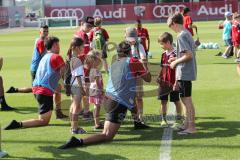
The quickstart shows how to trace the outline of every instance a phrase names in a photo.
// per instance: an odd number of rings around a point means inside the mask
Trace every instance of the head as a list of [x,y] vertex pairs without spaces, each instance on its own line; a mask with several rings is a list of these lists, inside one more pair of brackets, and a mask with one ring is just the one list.
[[178,32],[181,27],[183,27],[183,18],[182,14],[178,12],[179,13],[176,13],[169,17],[167,21],[167,24],[173,31]]
[[136,29],[132,27],[128,27],[127,29],[126,27],[125,33],[125,37],[126,41],[127,41],[132,45],[136,44],[138,38],[137,31]]
[[94,18],[92,17],[84,17],[82,21],[81,20],[81,25],[80,29],[84,32],[87,33],[93,28],[94,24]]
[[233,19],[232,18],[232,13],[230,12],[225,12],[225,14],[224,14],[226,19],[229,20]]
[[79,55],[81,52],[82,54],[82,52],[84,48],[84,41],[80,38],[74,37],[71,42],[70,47],[71,52],[76,55]]
[[183,14],[184,16],[189,14],[191,10],[187,7],[183,9]]
[[142,28],[142,25],[141,20],[138,19],[138,21],[137,19],[135,24],[137,28]]
[[163,33],[163,34],[159,36],[158,41],[158,42],[161,46],[161,48],[165,50],[169,50],[173,48],[172,44],[173,42],[173,37],[170,33],[166,32]]
[[100,67],[102,63],[101,57],[101,53],[100,52],[95,50],[91,50],[87,55],[86,59],[85,60],[85,64],[90,68],[100,68]]
[[98,17],[94,18],[94,25],[97,27],[101,27],[102,23],[102,21],[101,17]]
[[41,26],[40,31],[40,37],[44,39],[48,37],[49,32],[49,28],[48,25],[43,25],[45,26]]
[[122,57],[129,57],[131,52],[131,46],[128,42],[124,41],[120,43],[117,47],[117,53],[119,58]]
[[51,51],[52,53],[59,54],[60,51],[59,40],[57,37],[49,37],[46,41],[45,45],[48,51]]
[[233,18],[238,21],[240,22],[240,14],[236,13],[234,13]]

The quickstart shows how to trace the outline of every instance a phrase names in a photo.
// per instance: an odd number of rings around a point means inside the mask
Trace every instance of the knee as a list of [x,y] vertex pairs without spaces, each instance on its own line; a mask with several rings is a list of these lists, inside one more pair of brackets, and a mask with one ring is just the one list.
[[47,126],[49,123],[50,119],[40,119],[42,127],[43,126]]
[[105,141],[112,141],[115,136],[114,134],[104,133],[105,139]]

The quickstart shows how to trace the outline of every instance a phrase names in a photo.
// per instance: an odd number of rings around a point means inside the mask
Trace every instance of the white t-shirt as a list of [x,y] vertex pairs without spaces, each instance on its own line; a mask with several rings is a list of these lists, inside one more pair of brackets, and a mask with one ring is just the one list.
[[72,57],[71,60],[71,64],[70,62],[71,68],[71,73],[72,75],[71,80],[71,84],[75,86],[78,86],[78,83],[76,77],[79,76],[81,77],[82,81],[85,81],[83,80],[84,74],[84,72],[82,63],[80,59],[76,57]]

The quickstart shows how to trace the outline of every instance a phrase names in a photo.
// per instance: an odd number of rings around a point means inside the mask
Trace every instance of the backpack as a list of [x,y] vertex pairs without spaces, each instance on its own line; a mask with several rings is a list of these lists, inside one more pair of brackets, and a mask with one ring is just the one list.
[[106,41],[104,35],[103,34],[103,30],[101,29],[97,29],[99,30],[94,29],[93,43],[94,49],[99,50],[103,50],[103,48],[105,44]]

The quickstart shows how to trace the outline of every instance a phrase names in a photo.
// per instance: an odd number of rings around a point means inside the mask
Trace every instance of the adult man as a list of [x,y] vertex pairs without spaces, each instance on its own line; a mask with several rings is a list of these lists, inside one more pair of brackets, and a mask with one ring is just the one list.
[[[49,27],[46,25],[40,27],[40,37],[36,39],[34,46],[34,48],[32,57],[31,68],[30,66],[32,82],[34,81],[37,70],[40,62],[42,58],[46,53],[47,51],[44,43],[47,41],[49,32]],[[66,118],[67,116],[62,113],[61,106],[61,95],[60,90],[61,92],[61,86],[58,86],[57,92],[54,95],[54,102],[56,106],[56,118],[59,119]],[[20,88],[16,88],[12,86],[12,88],[11,86],[7,92],[8,93],[30,93],[32,92],[32,88],[30,87]]]
[[109,141],[113,139],[121,125],[121,123],[125,117],[128,109],[133,111],[134,107],[134,101],[136,93],[135,91],[136,87],[136,78],[139,77],[143,78],[147,82],[151,82],[151,75],[149,71],[148,73],[148,68],[144,66],[141,62],[134,58],[130,58],[131,47],[129,43],[123,42],[119,44],[117,49],[118,53],[118,60],[111,65],[110,74],[106,91],[107,101],[106,99],[105,105],[107,113],[106,115],[106,119],[103,132],[83,139],[78,139],[73,137],[65,144],[59,147],[61,149],[65,149],[84,145],[95,144],[100,142]]
[[40,126],[44,126],[48,125],[52,114],[53,106],[53,95],[58,86],[58,82],[63,75],[64,73],[64,66],[65,64],[62,58],[59,54],[60,49],[59,44],[59,39],[55,37],[49,37],[47,41],[46,42],[46,49],[49,51],[45,55],[40,61],[38,69],[36,73],[36,76],[33,82],[33,87],[32,89],[36,99],[38,101],[39,107],[39,117],[38,119],[34,119],[18,122],[14,120],[4,129],[6,130],[15,129],[24,127],[25,128],[35,127]]
[[[13,108],[9,106],[8,105],[6,102],[4,94],[3,80],[1,76],[0,77],[0,98],[1,110],[4,111],[8,111],[16,109],[14,108]],[[3,59],[4,58],[0,57],[0,72],[3,64]]]
[[137,34],[141,44],[143,45],[145,51],[147,56],[148,56],[148,54],[150,47],[150,40],[149,36],[148,31],[147,29],[142,27],[142,25],[141,20],[137,20],[136,23]]

